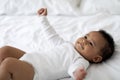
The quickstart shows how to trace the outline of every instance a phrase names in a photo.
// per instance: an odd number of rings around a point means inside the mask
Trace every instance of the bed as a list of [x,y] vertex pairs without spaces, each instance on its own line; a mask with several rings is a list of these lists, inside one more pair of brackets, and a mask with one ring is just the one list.
[[[40,25],[42,25],[43,24],[39,22],[38,16],[36,15],[36,11],[40,8],[45,6],[48,10],[48,19],[51,25],[54,27],[58,34],[66,40],[73,42],[79,37],[84,35],[89,32],[89,31],[102,29],[105,30],[113,36],[115,43],[116,47],[114,55],[107,61],[100,64],[93,64],[88,68],[87,73],[87,74],[84,80],[120,80],[120,29],[120,1],[118,0],[73,0],[30,0],[4,0],[0,0],[0,47],[7,45],[13,46],[23,50],[29,53],[29,52],[33,52],[35,51],[39,52],[41,50],[46,50],[44,42],[44,38],[42,37]],[[68,78],[58,79],[60,80],[74,80],[70,77]]]

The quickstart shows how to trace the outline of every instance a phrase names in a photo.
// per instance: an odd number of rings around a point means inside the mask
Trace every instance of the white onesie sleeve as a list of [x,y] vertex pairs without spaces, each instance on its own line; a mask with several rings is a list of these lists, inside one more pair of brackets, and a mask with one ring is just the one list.
[[68,73],[74,80],[74,75],[73,74],[75,70],[79,67],[84,68],[86,72],[87,67],[88,69],[89,63],[89,62],[83,58],[79,57],[81,58],[79,58],[73,62],[73,64],[69,67],[68,72]]
[[64,38],[62,38],[58,35],[54,29],[49,23],[46,16],[42,16],[38,17],[41,18],[39,20],[41,21],[42,25],[41,24],[42,33],[45,39],[46,38],[48,40],[51,45],[55,46],[63,43],[64,42],[66,42],[62,39]]

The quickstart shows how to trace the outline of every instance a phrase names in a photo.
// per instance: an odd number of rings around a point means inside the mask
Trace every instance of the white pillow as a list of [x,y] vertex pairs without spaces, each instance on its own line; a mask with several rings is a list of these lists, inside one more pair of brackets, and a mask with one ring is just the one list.
[[0,9],[0,14],[15,15],[31,15],[36,14],[37,10],[41,8],[41,7],[45,7],[48,8],[48,11],[50,15],[64,14],[65,15],[75,15],[75,9],[80,2],[80,0],[2,0],[4,1],[0,1],[0,7],[1,11]]
[[49,15],[88,15],[95,14],[101,12],[108,12],[112,14],[120,14],[120,1],[118,0],[0,0],[0,14],[15,15],[35,15],[38,9],[40,9],[42,7],[46,7],[48,9]]
[[95,14],[101,12],[108,12],[112,14],[120,14],[120,8],[119,10],[120,6],[120,0],[82,0],[80,8],[78,10],[78,14],[85,15]]

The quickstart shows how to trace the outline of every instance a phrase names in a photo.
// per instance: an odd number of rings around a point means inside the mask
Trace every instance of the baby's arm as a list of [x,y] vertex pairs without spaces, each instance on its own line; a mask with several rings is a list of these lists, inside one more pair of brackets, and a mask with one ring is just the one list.
[[47,16],[47,9],[45,8],[41,8],[43,9],[38,10],[38,15],[40,15],[41,20],[40,18],[42,25],[41,24],[42,32],[42,33],[46,40],[47,39],[50,43],[51,44],[52,42],[53,46],[54,46],[58,45],[64,42],[64,40],[58,35],[54,29],[49,23],[46,16]]
[[85,78],[86,74],[86,72],[84,68],[78,67],[74,72],[73,74],[75,79],[76,80],[83,80]]
[[86,75],[86,71],[89,65],[89,62],[83,58],[77,58],[77,60],[76,58],[70,66],[68,70],[68,73],[73,79],[78,80],[83,80]]

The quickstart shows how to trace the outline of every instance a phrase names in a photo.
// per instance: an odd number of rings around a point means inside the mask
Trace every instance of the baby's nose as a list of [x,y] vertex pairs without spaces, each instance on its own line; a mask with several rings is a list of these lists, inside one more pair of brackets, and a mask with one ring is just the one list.
[[82,42],[84,45],[88,45],[89,42],[85,39],[83,39]]

